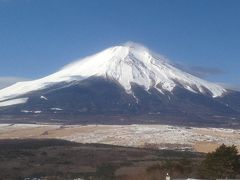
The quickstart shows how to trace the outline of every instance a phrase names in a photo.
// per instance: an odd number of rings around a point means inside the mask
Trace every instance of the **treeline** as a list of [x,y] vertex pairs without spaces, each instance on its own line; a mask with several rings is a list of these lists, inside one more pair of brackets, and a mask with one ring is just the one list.
[[207,154],[205,159],[202,162],[200,166],[199,173],[202,178],[213,179],[222,178],[220,179],[235,178],[240,178],[240,157],[238,153],[237,147],[233,145],[231,146],[227,146],[223,144],[221,146],[217,148],[214,152],[210,153]]

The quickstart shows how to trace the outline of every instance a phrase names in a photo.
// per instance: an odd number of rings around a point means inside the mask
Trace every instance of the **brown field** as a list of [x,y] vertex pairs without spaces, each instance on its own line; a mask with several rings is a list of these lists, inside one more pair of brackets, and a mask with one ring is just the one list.
[[47,124],[0,124],[0,139],[24,139],[28,138],[39,139],[61,139],[84,143],[97,143],[136,147],[154,146],[155,149],[186,149],[201,152],[210,152],[223,143],[230,145],[235,144],[240,150],[240,130],[208,128],[190,128],[161,125],[69,125]]

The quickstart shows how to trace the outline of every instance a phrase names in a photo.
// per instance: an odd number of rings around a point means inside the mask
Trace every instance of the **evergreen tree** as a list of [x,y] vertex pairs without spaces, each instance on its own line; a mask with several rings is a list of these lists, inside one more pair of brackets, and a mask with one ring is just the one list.
[[202,177],[210,179],[223,178],[235,178],[236,176],[240,174],[240,162],[237,149],[235,145],[230,146],[227,146],[223,144],[221,146],[217,148],[214,152],[210,153],[207,154],[206,158],[202,163],[200,169],[200,173]]

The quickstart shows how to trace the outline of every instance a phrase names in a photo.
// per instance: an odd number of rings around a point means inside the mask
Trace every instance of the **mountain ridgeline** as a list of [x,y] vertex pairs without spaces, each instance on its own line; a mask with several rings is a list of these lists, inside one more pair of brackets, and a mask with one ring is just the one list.
[[240,118],[240,92],[226,89],[216,84],[203,80],[176,67],[165,58],[152,52],[146,48],[135,44],[126,44],[128,45],[117,46],[109,48],[101,52],[72,63],[64,67],[57,72],[46,77],[36,80],[17,83],[0,91],[0,120],[6,122],[44,121],[51,122],[59,121],[69,123],[100,123],[117,124],[140,123],[163,123],[189,125],[225,126],[234,127],[239,126]]

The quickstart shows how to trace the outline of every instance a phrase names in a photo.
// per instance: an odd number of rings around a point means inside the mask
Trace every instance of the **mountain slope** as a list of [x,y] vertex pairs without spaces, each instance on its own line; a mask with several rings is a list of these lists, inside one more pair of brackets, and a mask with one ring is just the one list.
[[38,80],[18,83],[0,91],[0,113],[7,115],[28,115],[41,116],[45,115],[50,118],[59,114],[74,118],[78,115],[116,115],[120,117],[124,115],[131,116],[139,115],[144,116],[152,116],[166,118],[172,117],[189,121],[203,120],[202,121],[215,119],[221,117],[229,119],[238,119],[239,115],[239,103],[235,102],[236,97],[240,97],[239,93],[227,90],[216,84],[201,79],[175,67],[165,58],[152,52],[144,47],[134,44],[127,44],[127,45],[111,47],[101,52],[70,64],[64,67],[59,71],[53,74]]
[[116,81],[124,87],[127,92],[131,92],[131,83],[134,83],[144,87],[144,89],[148,90],[153,87],[163,93],[163,91],[167,91],[171,92],[177,85],[180,85],[186,89],[195,92],[206,93],[207,91],[214,97],[221,96],[226,90],[218,85],[205,81],[174,67],[174,66],[167,62],[165,58],[156,55],[145,48],[137,45],[128,45],[124,46],[118,46],[109,48],[97,54],[75,62],[65,67],[59,71],[51,75],[38,80],[25,82],[21,82],[0,91],[0,101],[3,101],[7,99],[33,91],[46,88],[47,86],[62,82],[70,82],[76,80],[82,80],[94,76],[109,78]]

